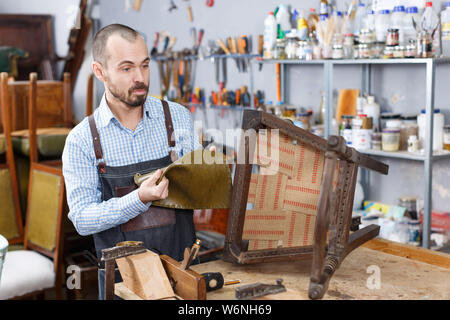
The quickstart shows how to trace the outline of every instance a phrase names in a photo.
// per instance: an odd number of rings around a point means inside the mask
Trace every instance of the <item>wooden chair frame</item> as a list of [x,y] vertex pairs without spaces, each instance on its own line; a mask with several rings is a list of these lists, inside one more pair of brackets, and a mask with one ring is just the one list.
[[[223,260],[239,264],[245,264],[265,262],[312,259],[312,265],[309,295],[311,299],[321,299],[326,292],[331,277],[344,259],[347,254],[365,242],[377,236],[379,232],[379,226],[375,225],[369,226],[350,234],[353,204],[358,168],[360,166],[384,174],[388,174],[388,166],[378,161],[372,159],[347,146],[345,141],[342,137],[332,136],[327,141],[288,122],[265,112],[250,110],[245,110],[243,117],[243,128],[244,132],[241,136],[240,153],[245,155],[245,163],[236,165]],[[251,160],[253,152],[250,147],[249,136],[244,133],[251,129],[257,131],[272,128],[293,139],[325,152],[325,162],[315,226],[314,241],[312,246],[256,250],[248,250],[248,241],[243,240],[243,232],[252,168]],[[338,159],[339,161],[337,188],[333,192],[333,180]],[[330,238],[327,244],[327,234]]]
[[0,75],[1,87],[1,108],[3,127],[5,137],[6,149],[6,163],[0,165],[0,169],[8,168],[10,171],[11,183],[14,205],[19,236],[7,241],[11,244],[23,243],[23,224],[20,203],[19,191],[17,175],[11,133],[11,111],[9,107],[9,99],[8,76],[7,72]]

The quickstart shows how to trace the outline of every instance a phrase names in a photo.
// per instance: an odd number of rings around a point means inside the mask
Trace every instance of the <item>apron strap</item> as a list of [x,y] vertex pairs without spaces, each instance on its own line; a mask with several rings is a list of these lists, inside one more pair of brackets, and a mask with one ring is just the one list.
[[166,100],[161,100],[163,106],[165,118],[165,122],[167,134],[168,139],[169,147],[175,147],[175,143],[174,130],[172,119],[169,106]]
[[105,170],[105,163],[103,157],[102,149],[100,141],[100,138],[97,129],[94,117],[94,115],[93,114],[88,117],[88,120],[93,140],[94,150],[96,159],[100,161],[98,165],[99,169],[103,174]]

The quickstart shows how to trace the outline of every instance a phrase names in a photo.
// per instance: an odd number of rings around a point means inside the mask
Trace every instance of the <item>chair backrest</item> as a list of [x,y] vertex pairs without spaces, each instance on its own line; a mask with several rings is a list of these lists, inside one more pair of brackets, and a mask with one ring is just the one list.
[[63,216],[65,200],[65,190],[64,181],[61,168],[57,168],[32,162],[30,170],[30,177],[28,197],[28,203],[25,228],[24,245],[25,249],[31,249],[39,252],[53,259],[55,263],[55,269],[61,258],[63,227]]
[[387,174],[387,166],[361,154],[355,150],[346,146],[342,138],[334,137],[328,141],[265,112],[245,110],[243,120],[244,132],[241,137],[240,151],[233,184],[232,198],[228,223],[224,258],[228,261],[246,263],[311,258],[319,237],[326,237],[328,229],[322,233],[322,212],[336,215],[329,219],[331,226],[330,231],[338,232],[343,246],[347,246],[351,218],[358,165]]
[[94,76],[91,72],[88,76],[87,86],[86,99],[86,109],[85,113],[86,117],[90,116],[93,112],[94,111],[93,104],[93,100],[94,80]]
[[49,127],[39,122],[38,116],[46,113],[50,105],[59,106],[59,115],[58,120],[52,122],[51,127],[58,127],[62,126],[68,128],[72,128],[72,99],[70,85],[70,73],[64,73],[64,81],[37,81],[37,73],[31,73],[30,76],[28,102],[28,124],[30,147],[30,158],[31,162],[37,162],[38,158],[36,129],[39,128]]
[[0,86],[2,123],[3,131],[2,137],[0,137],[3,141],[5,150],[5,163],[0,163],[0,234],[7,238],[10,244],[18,243],[23,241],[23,225],[20,206],[19,193],[16,168],[13,151],[11,134],[10,117],[11,117],[9,105],[9,96],[8,73],[1,73],[0,78]]

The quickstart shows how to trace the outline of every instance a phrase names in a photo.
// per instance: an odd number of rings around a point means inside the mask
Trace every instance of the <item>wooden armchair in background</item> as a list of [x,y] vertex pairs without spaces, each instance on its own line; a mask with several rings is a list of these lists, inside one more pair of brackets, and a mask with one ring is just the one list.
[[359,165],[386,175],[388,166],[366,156],[347,146],[343,137],[331,136],[328,141],[268,113],[252,110],[245,110],[243,117],[243,129],[234,180],[223,260],[239,264],[312,259],[309,293],[310,299],[321,299],[327,290],[330,279],[348,253],[367,241],[377,236],[380,226],[372,225],[350,234],[354,196],[358,169]]
[[[37,74],[31,74],[29,86],[29,112],[30,132],[28,136],[29,141],[30,169],[30,177],[28,187],[28,199],[27,204],[24,243],[24,250],[11,251],[6,254],[0,289],[0,299],[21,298],[28,298],[42,293],[54,287],[56,291],[56,298],[61,298],[62,282],[61,264],[63,243],[62,233],[65,199],[64,182],[60,165],[57,161],[53,161],[45,163],[38,160],[37,134],[35,112],[37,96]],[[4,72],[1,77],[3,120],[8,131],[10,124],[9,113],[11,109],[8,93],[16,88],[13,83],[7,84],[7,76]],[[52,83],[49,85],[58,87],[57,84]],[[11,150],[13,144],[9,142]]]

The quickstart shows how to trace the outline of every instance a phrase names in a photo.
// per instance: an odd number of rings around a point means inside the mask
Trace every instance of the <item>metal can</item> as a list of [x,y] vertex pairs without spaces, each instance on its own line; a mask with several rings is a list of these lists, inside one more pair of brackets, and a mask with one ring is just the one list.
[[391,28],[389,29],[388,30],[386,40],[386,45],[389,46],[395,46],[399,45],[399,29]]

